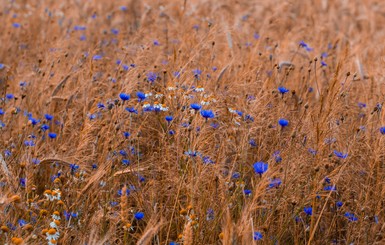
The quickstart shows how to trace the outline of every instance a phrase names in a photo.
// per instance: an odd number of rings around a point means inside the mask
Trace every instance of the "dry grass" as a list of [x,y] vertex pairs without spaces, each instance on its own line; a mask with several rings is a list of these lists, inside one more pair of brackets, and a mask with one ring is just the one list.
[[[211,1],[198,0],[120,1],[30,1],[3,1],[0,7],[0,21],[2,29],[0,37],[0,122],[0,227],[0,244],[45,244],[49,242],[63,244],[223,244],[384,244],[385,137],[379,129],[385,125],[385,114],[381,107],[384,101],[384,44],[385,4],[380,1],[279,0],[259,1],[233,0]],[[215,117],[205,120],[200,113],[190,109],[191,103],[210,102],[201,108],[215,112]],[[267,162],[268,170],[261,175],[254,171],[253,164],[259,161]],[[146,103],[152,105],[163,104],[169,111],[143,111]],[[139,91],[153,94],[141,102],[135,94]],[[283,128],[277,123],[280,118],[288,119],[289,125]],[[121,93],[131,94],[131,99],[123,102],[120,98]],[[279,94],[278,86],[290,89],[286,94]],[[346,158],[338,157],[335,151],[348,154]],[[50,139],[48,132],[56,132],[57,138]],[[157,75],[155,81],[150,82],[151,71]],[[311,49],[301,46],[299,41],[305,41]],[[169,124],[164,117],[169,115],[174,117]],[[312,216],[303,210],[312,206]],[[51,121],[46,118],[45,113],[54,116]],[[138,113],[130,112],[125,108],[134,108]],[[203,73],[194,76],[197,68]]]

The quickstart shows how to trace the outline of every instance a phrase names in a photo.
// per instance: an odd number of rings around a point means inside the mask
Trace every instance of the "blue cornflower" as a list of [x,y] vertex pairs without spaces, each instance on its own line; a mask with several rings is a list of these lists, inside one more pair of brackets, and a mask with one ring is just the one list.
[[87,39],[86,34],[85,36],[84,34],[80,36],[79,39],[81,41],[85,41]]
[[121,93],[120,92],[119,96],[121,100],[126,101],[130,99],[130,95],[129,94]]
[[234,172],[232,175],[232,179],[237,179],[241,177],[240,173],[238,172]]
[[278,163],[282,161],[282,157],[280,155],[280,151],[276,151],[273,153],[273,157],[275,158],[276,163]]
[[202,158],[203,162],[203,163],[208,164],[214,164],[215,163],[209,156],[205,156]]
[[308,51],[312,51],[314,49],[312,48],[307,44],[303,41],[300,41],[299,46],[304,48]]
[[40,160],[36,158],[32,158],[32,163],[37,165],[38,164],[40,163]]
[[105,107],[106,106],[102,103],[100,101],[97,105],[97,108],[100,109],[104,109]]
[[70,164],[71,173],[72,173],[76,172],[79,168],[79,165],[75,164]]
[[358,102],[358,107],[361,108],[365,108],[366,106],[366,104],[361,102]]
[[215,116],[212,110],[201,110],[201,114],[203,118],[204,117],[206,120],[210,118],[214,118]]
[[24,141],[25,146],[29,146],[30,147],[35,146],[35,144],[33,140],[28,140]]
[[124,65],[122,66],[123,70],[128,71],[130,68],[130,66],[126,65]]
[[327,63],[323,61],[321,61],[321,67],[327,67]]
[[255,173],[259,174],[260,175],[261,175],[267,171],[268,169],[268,164],[264,162],[257,162],[253,164],[253,166]]
[[343,202],[341,201],[337,201],[336,204],[337,208],[341,208],[343,206]]
[[174,135],[175,133],[175,131],[174,130],[170,130],[169,133],[170,135]]
[[253,239],[256,241],[262,240],[263,238],[263,236],[261,232],[257,231],[256,230],[253,234]]
[[304,207],[304,211],[307,215],[311,216],[312,214],[312,207],[310,206],[308,207]]
[[281,127],[285,127],[288,126],[289,122],[289,121],[283,118],[282,118],[278,120],[278,122]]
[[165,118],[167,122],[171,122],[173,119],[173,117],[171,116],[166,116]]
[[46,120],[49,121],[51,121],[54,117],[53,116],[49,114],[46,114],[44,115]]
[[381,134],[384,135],[385,135],[385,126],[383,127],[382,127],[379,129]]
[[269,188],[278,188],[282,183],[281,179],[279,178],[275,178],[271,180],[269,184]]
[[126,159],[123,159],[122,162],[123,165],[126,166],[130,165],[130,160]]
[[4,110],[0,108],[0,116],[5,114]]
[[0,119],[0,129],[5,127],[5,123],[3,123]]
[[92,59],[95,60],[101,60],[102,58],[102,56],[100,55],[94,55]]
[[195,69],[192,71],[194,75],[194,77],[198,79],[199,77],[202,73],[202,71],[198,69]]
[[136,94],[138,98],[139,102],[145,100],[146,98],[146,94],[142,92],[138,91]]
[[4,69],[5,67],[5,65],[1,63],[0,64],[0,70]]
[[53,132],[51,132],[47,135],[52,139],[55,139],[57,136],[57,134]]
[[209,221],[214,220],[215,216],[214,211],[212,208],[209,208],[206,212],[206,220]]
[[324,191],[336,191],[337,190],[335,186],[333,185],[329,185],[324,187]]
[[126,138],[128,138],[130,135],[130,133],[128,132],[123,132],[123,136]]
[[142,212],[138,212],[136,213],[135,213],[134,217],[136,218],[134,219],[141,220],[144,218],[144,213]]
[[309,147],[308,152],[314,156],[318,153],[317,152],[315,149],[310,148]]
[[180,78],[181,73],[178,71],[174,71],[176,72],[173,72],[174,77],[176,78]]
[[26,178],[20,178],[19,182],[20,182],[21,187],[25,188],[26,184]]
[[97,164],[92,164],[92,169],[97,169],[98,165],[97,167]]
[[195,109],[193,110],[198,111],[200,110],[202,106],[200,104],[194,103],[190,105],[191,109]]
[[282,86],[279,86],[278,89],[279,93],[283,94],[282,95],[289,92],[289,89],[286,88]]
[[6,99],[10,100],[14,98],[14,95],[12,94],[6,94]]
[[245,188],[244,193],[246,196],[250,196],[252,193],[252,191],[248,189],[246,189]]
[[253,147],[257,147],[257,144],[254,139],[250,139],[249,142],[249,144]]
[[74,26],[74,31],[85,31],[86,29],[86,27],[85,26],[81,26],[78,25]]
[[157,74],[153,72],[148,72],[147,75],[147,80],[152,83],[153,83],[155,82],[157,78]]
[[348,154],[349,153],[345,153],[345,154],[336,150],[334,150],[334,154],[339,158],[343,159],[347,158]]
[[329,177],[325,177],[324,179],[325,183],[330,184],[331,183],[331,179]]
[[121,6],[118,8],[122,11],[126,11],[129,9],[125,6]]
[[20,28],[21,26],[22,25],[18,23],[14,23],[12,24],[14,28]]
[[21,219],[18,220],[18,225],[21,227],[26,226],[24,225],[28,224],[25,220]]
[[154,40],[153,43],[154,46],[160,46],[160,44],[158,40]]
[[119,34],[119,30],[114,28],[112,28],[111,31],[112,34],[117,35]]
[[20,87],[25,87],[27,84],[27,82],[23,81],[22,80],[19,84]]
[[353,213],[347,212],[346,212],[344,216],[347,218],[348,218],[349,221],[354,222],[358,220],[358,219]]
[[126,151],[125,150],[121,150],[119,151],[120,155],[124,156],[124,157],[128,155]]
[[125,108],[125,110],[131,113],[138,114],[138,111],[133,107],[127,108],[129,107]]

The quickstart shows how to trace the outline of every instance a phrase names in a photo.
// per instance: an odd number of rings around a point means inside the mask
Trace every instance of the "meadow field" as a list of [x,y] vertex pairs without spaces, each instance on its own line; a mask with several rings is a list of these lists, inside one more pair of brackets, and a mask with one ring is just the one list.
[[306,244],[385,244],[385,113],[383,109],[385,97],[385,2],[376,0],[150,0],[0,0],[0,244],[77,244],[86,245],[139,244],[169,245]]

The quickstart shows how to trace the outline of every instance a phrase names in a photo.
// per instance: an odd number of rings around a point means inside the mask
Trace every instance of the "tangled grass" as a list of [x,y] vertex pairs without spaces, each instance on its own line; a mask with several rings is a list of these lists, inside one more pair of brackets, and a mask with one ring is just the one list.
[[101,1],[30,1],[3,1],[0,7],[1,34],[0,39],[0,190],[0,244],[342,244],[384,244],[385,113],[382,109],[385,91],[383,70],[385,5],[377,1],[280,0],[262,1],[147,0]]

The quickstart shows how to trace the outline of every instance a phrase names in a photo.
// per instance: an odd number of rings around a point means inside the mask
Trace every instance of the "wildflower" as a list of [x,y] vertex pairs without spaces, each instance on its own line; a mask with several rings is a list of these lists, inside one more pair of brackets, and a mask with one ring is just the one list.
[[254,33],[253,35],[254,39],[259,39],[260,37],[261,36],[257,33]]
[[57,134],[52,132],[51,131],[48,135],[51,139],[55,139],[57,136]]
[[171,122],[173,119],[173,117],[171,116],[166,116],[165,118],[167,122]]
[[49,241],[54,240],[58,240],[58,239],[60,235],[58,231],[56,229],[52,228],[51,229],[50,228],[46,234],[47,237],[45,238]]
[[12,24],[14,28],[20,28],[21,26],[22,25],[18,23],[14,23]]
[[215,215],[214,214],[214,210],[210,208],[209,208],[206,213],[206,220],[209,221],[214,220]]
[[349,153],[345,153],[345,154],[336,150],[334,150],[334,154],[339,158],[343,159],[347,158],[348,154]]
[[184,154],[191,157],[195,157],[199,155],[200,155],[200,153],[196,151],[195,151],[187,150],[189,151],[185,151]]
[[252,193],[252,191],[248,189],[245,189],[244,192],[245,196],[250,196]]
[[193,72],[195,78],[198,79],[199,79],[199,77],[202,73],[202,71],[198,69],[195,69],[191,72]]
[[327,67],[327,63],[323,61],[321,61],[321,67]]
[[60,221],[58,220],[54,220],[50,223],[50,227],[56,229],[59,227],[60,223]]
[[14,98],[14,95],[12,94],[6,94],[6,99],[10,100]]
[[140,220],[142,220],[144,217],[144,213],[142,212],[138,212],[134,214],[135,219]]
[[282,118],[278,120],[278,122],[281,127],[285,127],[288,126],[289,122],[289,121],[283,118]]
[[205,156],[202,158],[203,162],[203,163],[208,164],[214,164],[215,163],[209,156]]
[[312,48],[307,44],[303,41],[300,41],[299,46],[305,48],[307,52],[308,51],[312,51],[314,49]]
[[241,176],[239,172],[234,172],[232,175],[232,179],[237,179],[241,177],[239,176]]
[[156,93],[155,96],[156,99],[159,99],[163,97],[163,94],[159,93]]
[[203,118],[204,117],[206,120],[210,118],[214,118],[215,116],[212,110],[201,110],[201,114]]
[[263,238],[263,236],[261,232],[257,231],[256,230],[253,234],[253,239],[256,241],[262,240]]
[[60,213],[58,211],[54,211],[52,217],[54,220],[60,220],[61,218],[60,217]]
[[35,145],[35,144],[33,140],[26,140],[28,141],[24,141],[25,146],[30,147],[36,146]]
[[120,92],[119,96],[122,101],[126,101],[130,99],[130,95],[129,94],[121,93]]
[[279,86],[278,89],[279,93],[281,93],[283,95],[288,92],[290,91],[286,88],[282,86]]
[[191,109],[196,110],[194,111],[199,111],[200,110],[202,106],[199,104],[194,103],[190,105]]
[[335,186],[333,185],[329,185],[324,187],[324,191],[336,191],[337,190]]
[[5,67],[5,65],[1,63],[0,64],[0,70],[4,69]]
[[174,130],[170,130],[169,133],[170,135],[174,135],[175,133],[175,131]]
[[20,182],[21,187],[25,188],[26,186],[26,178],[20,178],[19,182]]
[[312,207],[310,206],[308,207],[304,207],[304,212],[309,216],[313,215],[312,214]]
[[339,201],[337,201],[336,204],[337,208],[341,208],[343,206],[343,202]]
[[129,107],[125,108],[125,110],[131,113],[138,114],[138,111],[133,107],[127,108]]
[[257,144],[254,139],[250,139],[249,142],[249,143],[252,147],[256,147],[257,145]]
[[94,55],[92,59],[95,60],[101,60],[102,58],[102,56],[100,55]]
[[19,226],[22,227],[26,225],[27,224],[28,224],[25,220],[21,219],[19,219],[18,222]]
[[358,219],[353,213],[347,212],[343,215],[349,220],[349,221],[354,222],[358,220]]
[[86,27],[84,26],[75,25],[74,27],[74,31],[85,31],[86,29]]
[[147,79],[149,82],[154,83],[157,78],[157,74],[153,72],[149,72],[148,74],[147,72]]
[[128,166],[130,164],[130,160],[126,159],[124,159],[123,158],[122,163],[124,166]]
[[314,156],[317,154],[317,151],[311,148],[310,149],[309,147],[308,152]]
[[282,182],[280,178],[275,178],[271,180],[269,184],[269,188],[278,188],[281,184]]
[[255,173],[259,174],[260,175],[261,175],[267,171],[268,169],[268,164],[264,162],[257,162],[253,164],[253,166]]
[[196,86],[198,87],[194,88],[194,91],[197,92],[204,92],[204,88],[200,86]]
[[11,242],[12,240],[12,243],[16,245],[20,245],[23,244],[23,239],[21,238],[16,237],[12,237]]
[[160,44],[158,40],[154,40],[153,42],[154,46],[160,46]]
[[129,9],[125,6],[121,6],[118,8],[122,11],[126,11]]
[[4,110],[0,108],[0,116],[5,114]]
[[112,34],[117,35],[119,34],[119,30],[114,28],[112,28],[111,31]]
[[383,135],[385,135],[385,126],[380,128],[380,133]]

